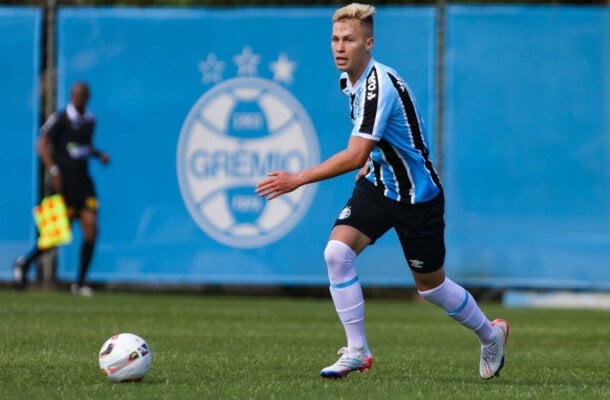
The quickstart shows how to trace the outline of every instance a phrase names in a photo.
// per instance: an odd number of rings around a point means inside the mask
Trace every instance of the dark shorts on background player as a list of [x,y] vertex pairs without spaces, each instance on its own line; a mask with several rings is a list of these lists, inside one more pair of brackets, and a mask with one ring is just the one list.
[[72,217],[77,215],[80,211],[85,209],[93,211],[98,211],[98,203],[94,185],[90,177],[66,174],[67,175],[62,175],[63,181],[63,194],[68,210],[68,215]]

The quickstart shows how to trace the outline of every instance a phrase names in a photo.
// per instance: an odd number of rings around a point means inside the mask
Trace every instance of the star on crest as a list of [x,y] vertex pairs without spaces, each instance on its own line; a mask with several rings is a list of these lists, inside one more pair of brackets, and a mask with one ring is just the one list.
[[225,68],[225,62],[219,61],[214,53],[209,53],[205,61],[200,61],[198,64],[198,68],[202,74],[202,82],[207,83],[211,82],[216,83],[222,80],[222,73]]
[[233,57],[233,62],[238,66],[237,76],[253,76],[257,75],[257,67],[260,62],[261,56],[254,54],[249,46],[243,47],[242,53]]
[[297,66],[297,63],[290,61],[285,53],[280,53],[277,60],[269,64],[270,69],[274,73],[273,80],[279,82],[284,82],[288,84],[292,83],[294,79],[293,77],[293,73]]

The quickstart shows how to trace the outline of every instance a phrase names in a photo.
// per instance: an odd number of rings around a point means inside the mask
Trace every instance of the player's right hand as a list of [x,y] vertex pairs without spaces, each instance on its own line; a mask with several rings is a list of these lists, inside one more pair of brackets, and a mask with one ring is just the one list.
[[56,175],[51,177],[51,181],[52,187],[55,192],[55,193],[62,194],[63,181],[60,172]]

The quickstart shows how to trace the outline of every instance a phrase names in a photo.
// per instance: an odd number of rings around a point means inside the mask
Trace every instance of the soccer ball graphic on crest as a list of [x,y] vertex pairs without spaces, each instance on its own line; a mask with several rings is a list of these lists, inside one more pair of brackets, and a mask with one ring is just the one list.
[[152,364],[152,353],[146,341],[137,335],[130,333],[120,333],[109,338],[102,346],[99,353],[99,366],[103,375],[104,375],[112,382],[138,382],[144,379]]

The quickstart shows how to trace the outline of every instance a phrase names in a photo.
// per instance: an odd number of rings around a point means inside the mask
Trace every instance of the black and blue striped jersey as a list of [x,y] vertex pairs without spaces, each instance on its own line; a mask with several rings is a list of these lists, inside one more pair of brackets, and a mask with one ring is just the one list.
[[417,104],[408,86],[395,70],[371,59],[361,77],[355,85],[351,85],[345,72],[341,73],[340,81],[342,92],[350,97],[350,117],[354,126],[351,134],[378,142],[370,153],[369,170],[366,178],[383,191],[385,196],[396,201],[413,204],[428,201],[437,196],[441,190],[441,182],[429,157],[425,127],[417,109]]
[[53,159],[63,174],[88,175],[88,157],[92,155],[92,141],[95,124],[95,118],[92,114],[88,112],[81,116],[77,111],[74,106],[70,103],[65,110],[55,112],[47,119],[41,128],[41,135],[46,135],[52,145]]

